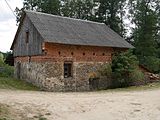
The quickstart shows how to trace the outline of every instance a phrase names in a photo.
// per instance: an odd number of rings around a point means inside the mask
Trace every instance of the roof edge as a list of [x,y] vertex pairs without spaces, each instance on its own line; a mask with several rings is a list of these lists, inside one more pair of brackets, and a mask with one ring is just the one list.
[[14,38],[12,44],[10,48],[10,50],[13,50],[13,46],[18,36],[18,34],[20,31],[21,27],[23,23],[24,17],[25,19],[26,13],[24,11],[21,19],[20,18],[20,23],[19,24]]
[[47,43],[57,44],[64,45],[71,45],[75,46],[73,45],[78,46],[84,46],[97,47],[107,47],[116,48],[129,49],[134,49],[135,47],[131,45],[131,47],[124,47],[126,46],[122,47],[115,46],[111,46],[107,45],[109,46],[105,45],[91,45],[77,44],[70,44],[57,42],[52,42],[45,40],[42,42]]
[[68,17],[56,15],[46,13],[34,11],[28,10],[24,10],[26,14],[28,12],[33,13],[45,15],[52,16],[60,18],[63,18],[73,20],[79,21],[92,23],[97,24],[102,24],[102,25],[106,23],[97,22],[88,20],[79,19]]

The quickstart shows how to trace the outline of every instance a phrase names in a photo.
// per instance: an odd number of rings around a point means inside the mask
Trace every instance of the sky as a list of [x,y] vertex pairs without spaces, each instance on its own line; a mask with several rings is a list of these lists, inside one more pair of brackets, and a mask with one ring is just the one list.
[[[1,52],[5,52],[10,51],[10,48],[14,38],[18,26],[16,26],[16,18],[11,11],[7,5],[5,1],[6,0],[0,0],[0,50]],[[7,0],[13,11],[17,7],[22,8],[23,4],[22,0]]]

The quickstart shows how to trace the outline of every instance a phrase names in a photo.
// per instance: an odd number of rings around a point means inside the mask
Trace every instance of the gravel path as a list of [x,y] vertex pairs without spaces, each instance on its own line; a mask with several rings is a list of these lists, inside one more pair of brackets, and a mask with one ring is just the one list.
[[0,90],[0,103],[10,105],[13,110],[17,116],[17,120],[31,120],[35,119],[36,120],[38,115],[47,118],[47,120],[160,120],[160,89],[155,89],[157,90],[152,90],[128,92],[95,92],[73,93],[60,93],[44,92],[30,91]]

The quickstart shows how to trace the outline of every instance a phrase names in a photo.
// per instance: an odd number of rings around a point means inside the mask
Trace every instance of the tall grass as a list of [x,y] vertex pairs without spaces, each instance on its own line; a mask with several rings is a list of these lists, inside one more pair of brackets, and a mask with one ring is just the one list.
[[0,89],[11,89],[26,90],[39,90],[39,88],[38,88],[33,85],[22,80],[20,80],[8,77],[0,77]]

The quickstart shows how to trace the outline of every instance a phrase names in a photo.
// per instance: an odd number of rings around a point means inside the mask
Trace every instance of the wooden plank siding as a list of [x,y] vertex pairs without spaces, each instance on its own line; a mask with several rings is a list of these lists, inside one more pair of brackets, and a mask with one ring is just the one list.
[[[21,25],[19,29],[20,29],[16,40],[13,46],[13,51],[15,52],[13,52],[15,57],[18,56],[25,56],[40,55],[42,54],[42,47],[43,39],[35,27],[27,16],[25,16],[25,17],[22,24]],[[27,42],[26,44],[26,30],[28,30],[29,34],[28,44]]]

